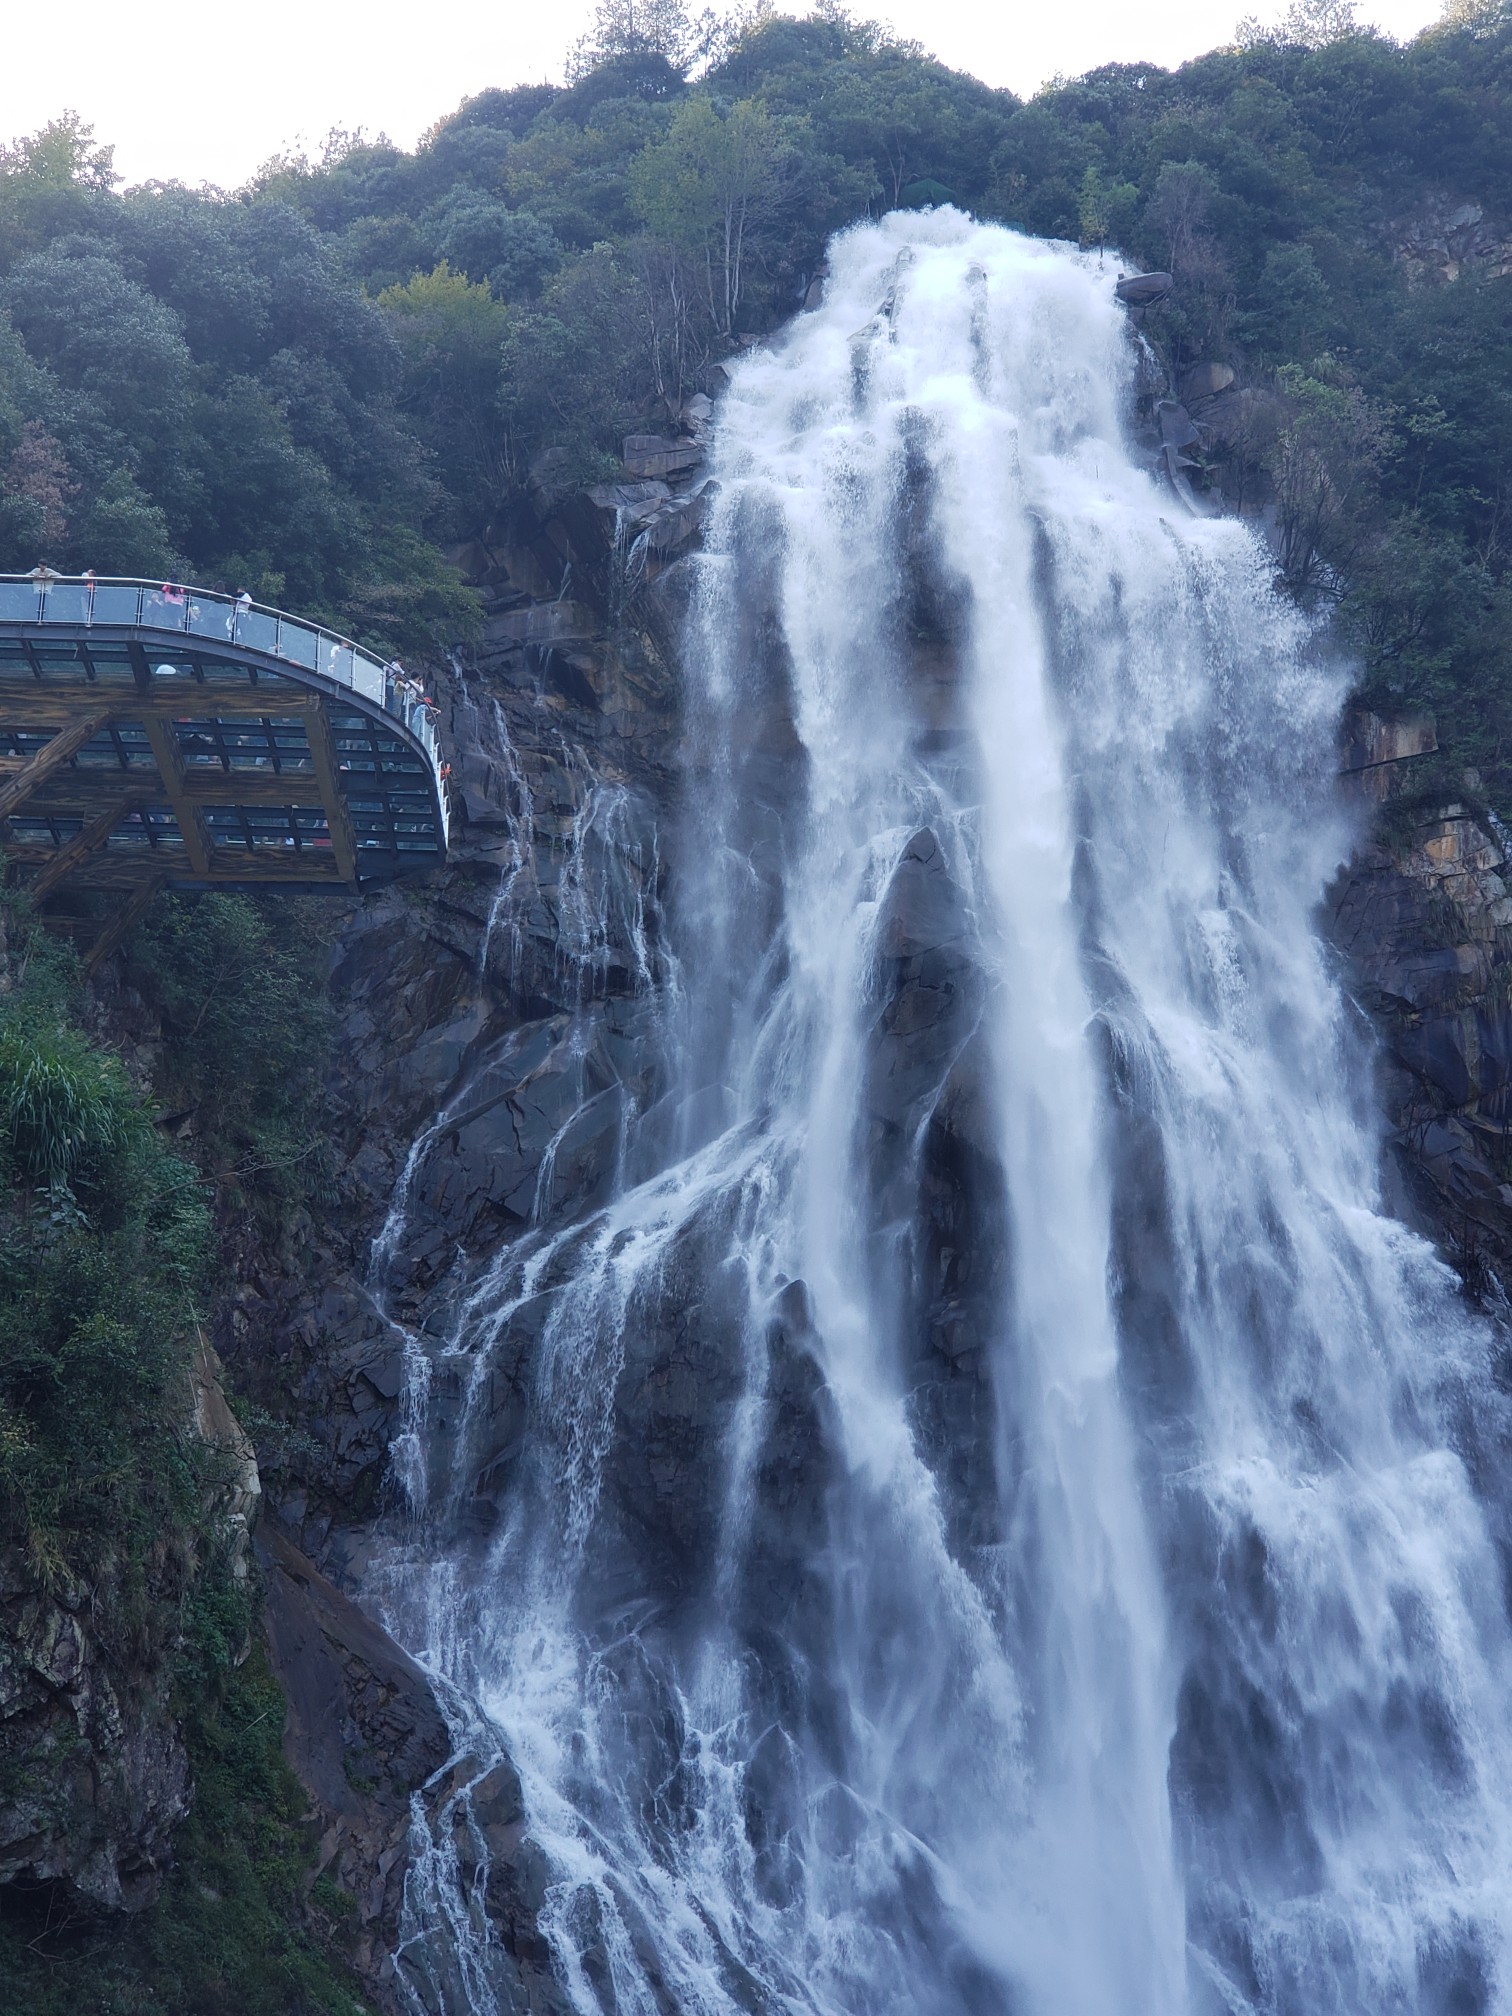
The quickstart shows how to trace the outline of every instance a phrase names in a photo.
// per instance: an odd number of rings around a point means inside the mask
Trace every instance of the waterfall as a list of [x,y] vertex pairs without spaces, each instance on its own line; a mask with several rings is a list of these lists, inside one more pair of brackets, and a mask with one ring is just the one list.
[[[1191,518],[1130,446],[1135,351],[1102,262],[939,211],[855,229],[835,243],[823,306],[735,367],[713,437],[716,490],[686,625],[686,800],[672,879],[678,1001],[663,1020],[672,1089],[624,1121],[615,1194],[584,1219],[536,1221],[477,1272],[441,1339],[427,1521],[393,1546],[392,1622],[444,1679],[479,1778],[497,1753],[517,1771],[530,1873],[514,1873],[566,2006],[584,2016],[1219,2016],[1512,2010],[1512,1660],[1492,1463],[1508,1421],[1488,1334],[1426,1245],[1383,1211],[1369,1041],[1314,928],[1321,896],[1351,842],[1331,777],[1343,678],[1272,589],[1263,544],[1237,521]],[[417,1877],[416,1912],[447,1888],[479,1951],[411,1988],[416,2007],[472,2016],[518,2007],[476,1904],[492,1881],[483,1844],[453,1879],[439,1843]],[[657,981],[642,918],[622,920],[644,986]],[[582,798],[584,833],[617,817],[613,797]],[[606,940],[579,919],[577,958]]]

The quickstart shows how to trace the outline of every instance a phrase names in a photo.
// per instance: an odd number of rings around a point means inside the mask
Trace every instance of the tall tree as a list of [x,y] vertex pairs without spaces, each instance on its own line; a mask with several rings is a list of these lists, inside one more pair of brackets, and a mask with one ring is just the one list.
[[698,96],[680,108],[665,141],[642,151],[630,168],[631,203],[653,233],[701,263],[711,316],[719,335],[734,334],[752,239],[776,205],[782,134],[760,101],[742,100],[723,115],[708,98]]

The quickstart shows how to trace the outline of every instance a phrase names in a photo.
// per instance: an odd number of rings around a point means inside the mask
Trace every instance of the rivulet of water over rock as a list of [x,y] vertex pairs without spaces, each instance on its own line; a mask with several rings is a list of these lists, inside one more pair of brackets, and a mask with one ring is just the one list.
[[[1135,355],[1111,266],[942,212],[859,228],[836,243],[824,305],[737,367],[717,420],[713,507],[683,642],[688,763],[667,945],[652,957],[642,918],[578,921],[583,943],[636,932],[656,1065],[619,1104],[609,1200],[570,1223],[550,1212],[461,1286],[411,1416],[429,1481],[389,1563],[394,1624],[446,1683],[468,1767],[414,1869],[403,1974],[417,2008],[478,2016],[524,2007],[505,1947],[526,1926],[578,2016],[1281,2016],[1512,2010],[1512,1666],[1495,1461],[1505,1413],[1487,1334],[1424,1243],[1382,1213],[1367,1038],[1314,931],[1314,911],[1349,841],[1330,781],[1341,680],[1316,665],[1248,527],[1187,516],[1129,446]],[[481,1788],[514,1771],[517,1812],[491,1823]]]

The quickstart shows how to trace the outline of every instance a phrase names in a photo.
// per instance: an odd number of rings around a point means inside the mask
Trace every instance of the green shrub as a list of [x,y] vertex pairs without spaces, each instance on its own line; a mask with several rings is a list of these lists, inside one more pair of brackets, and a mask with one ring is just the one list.
[[68,963],[22,915],[10,919],[9,990],[0,995],[0,1444],[0,1532],[24,1550],[43,1580],[83,1575],[97,1588],[96,1627],[125,1643],[156,1618],[166,1644],[175,1642],[177,1608],[195,1573],[210,1457],[189,1431],[188,1363],[210,1259],[210,1217],[199,1173],[169,1150],[118,1059],[93,1044],[68,1015]]
[[[255,1649],[251,1587],[234,1572],[219,1507],[227,1460],[191,1431],[190,1359],[212,1278],[213,1232],[205,1176],[171,1149],[120,1060],[94,1043],[72,1017],[72,960],[12,905],[0,990],[0,1545],[17,1550],[39,1584],[89,1589],[91,1634],[112,1665],[164,1676],[188,1750],[195,1792],[159,1902],[133,1921],[79,1916],[45,1888],[29,1895],[0,1885],[0,2006],[50,2016],[360,2016],[341,1954],[351,1929],[351,1907],[329,1881],[309,1905],[303,1895],[312,1859],[303,1792],[282,1758],[283,1697]],[[175,1081],[214,1107],[218,1123],[201,1137],[217,1145],[255,1138],[304,1098],[324,1027],[309,968],[242,899],[214,900],[205,918],[189,903],[169,905],[158,930]]]
[[81,1162],[122,1146],[135,1103],[117,1061],[99,1053],[73,1030],[58,1028],[29,1031],[14,1025],[0,1030],[0,1124],[19,1175],[55,1187],[68,1181]]
[[235,893],[213,892],[204,895],[162,897],[148,913],[129,948],[129,977],[161,1018],[165,1037],[158,1092],[171,1109],[191,1121],[198,1159],[233,1192],[250,1197],[272,1220],[320,1189],[329,1154],[318,1119],[321,1082],[330,1042],[331,1018],[325,981],[329,942],[337,924],[321,898],[256,899]]

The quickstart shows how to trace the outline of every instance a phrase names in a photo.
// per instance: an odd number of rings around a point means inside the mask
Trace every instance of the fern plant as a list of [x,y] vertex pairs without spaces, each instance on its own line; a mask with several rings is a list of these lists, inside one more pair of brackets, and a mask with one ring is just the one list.
[[79,1168],[124,1145],[136,1110],[132,1090],[118,1061],[91,1047],[81,1035],[68,1027],[34,1028],[14,1024],[0,1029],[0,1124],[17,1176],[59,1192],[66,1189]]

